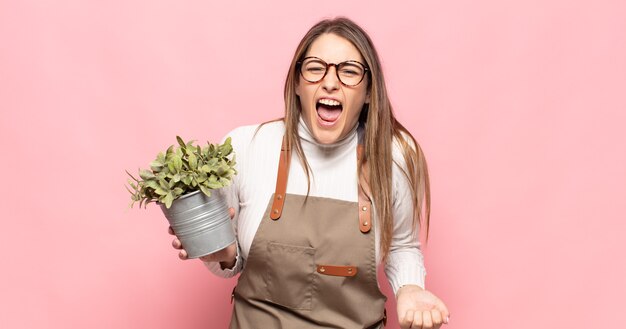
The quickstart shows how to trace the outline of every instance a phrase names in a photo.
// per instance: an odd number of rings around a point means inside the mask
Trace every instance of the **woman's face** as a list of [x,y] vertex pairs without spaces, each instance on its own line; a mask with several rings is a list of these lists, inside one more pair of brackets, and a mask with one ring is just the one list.
[[[320,81],[313,83],[305,80],[300,73],[296,92],[300,101],[303,119],[316,140],[322,144],[331,144],[345,137],[356,125],[361,111],[365,103],[369,103],[369,96],[367,88],[369,82],[367,74],[359,84],[352,87],[344,85],[338,80],[335,66],[330,66],[324,78]],[[316,57],[328,63],[336,64],[347,61],[357,61],[361,63],[365,62],[356,47],[348,40],[334,34],[327,33],[319,36],[312,44],[304,57]]]

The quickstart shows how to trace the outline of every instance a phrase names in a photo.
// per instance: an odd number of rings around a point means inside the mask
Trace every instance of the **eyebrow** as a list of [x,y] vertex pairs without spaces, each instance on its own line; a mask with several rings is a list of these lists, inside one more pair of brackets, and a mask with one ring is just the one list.
[[327,60],[321,58],[317,56],[309,55],[305,55],[303,59],[307,58],[308,57],[315,57],[315,59],[318,59],[323,61],[329,64],[337,64],[345,62],[349,62],[352,61],[362,63],[365,61],[363,60],[355,59],[351,59],[335,62],[331,62]]

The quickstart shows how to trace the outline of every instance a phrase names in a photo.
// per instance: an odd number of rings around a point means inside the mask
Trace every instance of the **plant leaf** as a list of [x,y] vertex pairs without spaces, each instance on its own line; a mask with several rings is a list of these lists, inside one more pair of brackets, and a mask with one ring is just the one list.
[[200,190],[208,197],[212,196],[211,195],[211,191],[206,187],[202,185],[200,185]]
[[163,178],[158,177],[158,182],[161,188],[166,189],[168,189],[169,186],[167,180],[166,180]]
[[168,210],[171,206],[174,199],[174,197],[172,193],[170,192],[171,193],[167,193],[167,194],[163,199],[163,203],[165,203],[167,209],[168,207]]
[[221,177],[219,180],[222,185],[222,187],[230,186],[231,184],[231,180],[227,178]]
[[[135,198],[135,192],[128,188],[128,186],[124,186],[127,190],[130,194],[131,192],[131,199],[134,200]],[[131,206],[132,208],[132,205]]]
[[206,146],[195,145],[193,140],[185,143],[181,136],[176,136],[177,144],[169,146],[165,153],[159,152],[155,160],[150,163],[150,170],[139,170],[139,179],[126,171],[130,178],[125,188],[131,193],[131,207],[138,202],[140,207],[156,201],[163,203],[169,208],[175,199],[186,192],[200,189],[206,195],[211,195],[213,189],[221,188],[232,184],[232,176],[237,174],[235,167],[235,154],[233,154],[232,140],[229,136],[221,145],[207,142]]
[[182,157],[184,154],[184,152],[182,148],[178,147],[177,149],[176,147],[175,153],[177,156]]
[[170,190],[166,189],[160,187],[156,189],[155,188],[155,193],[161,196],[167,195],[170,192],[168,191]]
[[147,180],[153,178],[155,178],[155,176],[152,171],[144,169],[143,169],[139,172],[139,176],[144,180]]
[[145,182],[145,185],[150,188],[154,190],[157,190],[155,189],[159,188],[159,184],[154,180],[149,180]]
[[138,189],[136,184],[132,181],[129,178],[128,181],[127,181],[130,186],[135,190],[137,190]]
[[232,138],[228,137],[223,144],[218,147],[218,152],[220,152],[222,156],[227,156],[231,153],[233,149],[231,143],[231,139]]
[[182,188],[178,187],[177,187],[172,190],[172,191],[174,195],[174,197],[177,197],[183,194],[184,190]]
[[208,176],[207,177],[206,173],[203,172],[201,173],[196,177],[196,181],[199,183],[202,183],[207,180]]
[[196,141],[194,140],[190,140],[190,141],[186,143],[186,149],[189,150],[194,150],[193,143]]
[[155,160],[150,163],[150,167],[154,172],[158,172],[161,171],[164,165],[160,160]]
[[179,172],[182,168],[183,163],[182,162],[181,156],[177,155],[175,155],[172,159],[172,160],[175,170],[174,172]]
[[198,164],[198,160],[196,156],[192,152],[190,155],[189,153],[188,160],[190,169],[194,170],[197,169]]
[[138,182],[138,179],[136,178],[126,170],[125,170],[128,175],[135,181]]
[[219,182],[213,182],[209,180],[209,181],[206,182],[206,185],[211,189],[218,189],[224,186]]
[[176,136],[176,139],[178,143],[182,149],[186,149],[186,145],[180,136]]

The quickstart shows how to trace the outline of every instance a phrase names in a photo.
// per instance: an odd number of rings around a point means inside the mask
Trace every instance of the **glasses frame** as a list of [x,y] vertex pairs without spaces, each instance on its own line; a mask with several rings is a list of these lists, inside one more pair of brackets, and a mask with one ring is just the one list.
[[[355,60],[351,60],[345,61],[338,63],[328,63],[322,59],[314,56],[309,56],[304,58],[300,61],[296,62],[298,71],[304,80],[311,83],[317,83],[321,81],[325,78],[329,71],[331,66],[335,66],[335,71],[338,81],[343,85],[349,87],[356,87],[362,82],[364,78],[370,71],[367,65]],[[343,82],[339,75],[339,66],[347,63],[356,63],[362,66],[364,70],[364,72],[360,80],[356,84],[352,85],[347,84]],[[316,81],[312,81],[305,78],[302,69],[302,64],[308,59],[314,59],[319,60],[322,64],[326,64],[326,68],[324,74],[320,79]]]

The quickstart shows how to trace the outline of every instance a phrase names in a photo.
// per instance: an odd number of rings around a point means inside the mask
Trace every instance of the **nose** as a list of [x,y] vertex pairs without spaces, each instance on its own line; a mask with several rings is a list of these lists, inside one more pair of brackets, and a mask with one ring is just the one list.
[[326,91],[328,92],[333,91],[339,89],[340,82],[337,75],[336,67],[332,65],[329,65],[329,67],[327,71],[325,76],[322,81],[322,88]]

